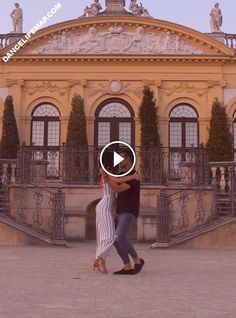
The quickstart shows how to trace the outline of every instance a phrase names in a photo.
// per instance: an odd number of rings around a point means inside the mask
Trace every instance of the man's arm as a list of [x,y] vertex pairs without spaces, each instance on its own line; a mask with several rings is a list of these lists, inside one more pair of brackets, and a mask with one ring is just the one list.
[[130,185],[126,183],[118,184],[111,178],[107,176],[106,175],[105,180],[111,188],[113,192],[118,193],[126,191],[130,189]]
[[110,176],[111,179],[115,182],[119,184],[129,182],[127,181],[135,180],[139,180],[140,178],[140,176],[136,173],[134,173],[134,174],[121,177],[117,176],[118,177],[112,177]]

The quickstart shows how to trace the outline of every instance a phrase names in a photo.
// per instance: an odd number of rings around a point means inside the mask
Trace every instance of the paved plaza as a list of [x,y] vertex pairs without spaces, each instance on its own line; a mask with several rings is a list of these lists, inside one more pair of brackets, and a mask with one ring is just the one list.
[[146,262],[142,272],[133,276],[114,276],[111,271],[121,269],[121,263],[114,249],[108,263],[110,273],[106,275],[92,271],[92,263],[94,255],[95,243],[73,243],[66,247],[0,247],[0,318],[7,318],[50,318],[98,318],[123,317],[131,318],[135,317],[154,318],[236,318],[236,250],[228,250],[168,249],[150,249],[150,244],[136,244],[137,249]]

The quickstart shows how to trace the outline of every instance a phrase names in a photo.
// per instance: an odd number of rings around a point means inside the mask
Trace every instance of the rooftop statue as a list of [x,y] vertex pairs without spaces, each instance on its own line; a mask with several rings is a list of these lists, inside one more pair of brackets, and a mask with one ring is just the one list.
[[86,6],[85,10],[84,8],[84,14],[80,17],[83,18],[95,16],[100,16],[109,15],[113,16],[124,15],[134,16],[151,17],[147,9],[144,8],[142,4],[137,4],[137,0],[131,0],[129,8],[131,12],[126,11],[125,9],[126,1],[124,0],[105,0],[105,3],[106,7],[105,11],[101,12],[102,8],[101,3],[100,5],[99,0],[94,0],[94,3],[91,4],[91,6]]
[[221,10],[219,7],[219,3],[216,3],[212,9],[210,13],[211,18],[210,19],[210,24],[211,32],[222,32],[221,29],[222,24],[223,22],[223,18]]
[[94,0],[94,4],[93,2],[90,7],[86,6],[85,10],[84,8],[84,14],[80,17],[82,18],[86,17],[90,17],[98,15],[98,14],[102,9],[102,7],[99,1],[100,0]]
[[137,3],[137,0],[131,0],[129,8],[131,12],[132,11],[133,14],[139,16],[151,17],[151,16],[148,11],[148,10],[143,7],[142,3],[141,2],[139,6]]
[[132,15],[132,14],[126,11],[125,8],[126,1],[124,0],[105,0],[105,2],[106,8],[104,12],[102,12],[102,15],[109,15],[113,16]]
[[15,3],[15,8],[12,12],[10,16],[12,18],[13,28],[13,32],[18,33],[23,33],[23,11],[19,4],[20,3]]

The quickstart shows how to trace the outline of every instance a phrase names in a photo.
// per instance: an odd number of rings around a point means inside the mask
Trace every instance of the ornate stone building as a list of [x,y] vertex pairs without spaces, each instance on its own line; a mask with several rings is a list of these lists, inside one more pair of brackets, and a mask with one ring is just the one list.
[[[165,147],[197,147],[202,143],[206,143],[208,136],[208,128],[212,103],[216,97],[226,105],[227,112],[232,124],[232,130],[236,141],[236,68],[235,37],[227,38],[225,34],[204,34],[181,25],[152,18],[144,8],[127,12],[124,8],[125,0],[107,0],[107,8],[102,13],[100,9],[92,13],[87,10],[82,18],[56,24],[40,30],[6,63],[0,61],[0,117],[3,109],[4,98],[9,94],[13,95],[16,116],[21,142],[47,147],[58,146],[65,142],[72,97],[76,92],[84,98],[87,121],[87,130],[89,145],[102,146],[112,140],[122,140],[136,146],[140,146],[140,126],[138,115],[144,85],[149,85],[154,92],[158,110],[161,141]],[[1,56],[5,56],[12,47],[8,46],[1,50]],[[93,194],[96,199],[100,196]]]
[[[236,107],[236,85],[235,50],[209,36],[180,25],[137,15],[125,15],[123,1],[107,1],[108,6],[105,12],[92,17],[73,20],[48,27],[40,31],[6,63],[1,60],[0,69],[1,114],[4,98],[8,93],[13,95],[18,126],[21,140],[29,144],[34,140],[34,129],[33,120],[44,103],[53,112],[58,121],[53,130],[54,138],[62,144],[65,140],[72,95],[77,92],[85,99],[89,145],[105,144],[112,137],[117,139],[121,138],[138,146],[140,141],[138,110],[142,97],[142,91],[145,84],[149,85],[154,92],[159,109],[161,142],[166,146],[173,143],[172,136],[179,128],[171,123],[172,118],[188,118],[195,119],[190,128],[191,134],[183,136],[182,143],[190,143],[195,146],[206,142],[208,124],[212,102],[216,96],[227,106],[228,115],[233,120]],[[122,120],[120,130],[112,132],[109,122],[113,116]],[[1,50],[2,57],[10,50],[9,46]],[[107,117],[107,122],[102,124],[98,118]],[[122,123],[124,117],[129,118],[126,124]],[[115,102],[118,108],[112,107]],[[113,5],[119,5],[114,10]]]

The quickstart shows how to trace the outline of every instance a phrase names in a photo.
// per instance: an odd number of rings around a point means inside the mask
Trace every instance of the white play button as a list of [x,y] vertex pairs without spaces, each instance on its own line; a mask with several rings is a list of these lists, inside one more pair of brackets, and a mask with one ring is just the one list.
[[119,164],[125,159],[117,153],[118,152],[113,151],[113,167],[115,167]]
[[[103,170],[109,175],[115,177],[121,177],[125,176],[131,172],[134,168],[136,163],[136,156],[134,151],[130,145],[122,141],[114,141],[109,143],[102,149],[102,150],[99,157],[100,164]],[[121,169],[125,167],[119,167],[118,165],[125,160],[127,154],[127,150],[130,154],[131,153],[132,160],[132,165],[128,171],[122,171]],[[107,171],[106,167],[110,167]]]

